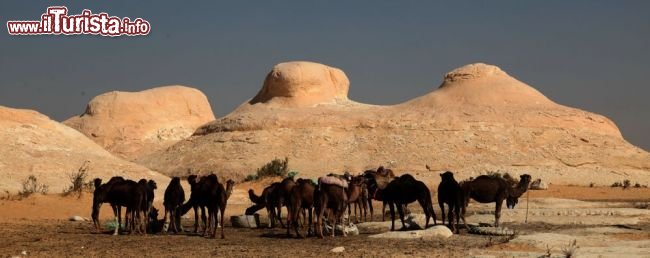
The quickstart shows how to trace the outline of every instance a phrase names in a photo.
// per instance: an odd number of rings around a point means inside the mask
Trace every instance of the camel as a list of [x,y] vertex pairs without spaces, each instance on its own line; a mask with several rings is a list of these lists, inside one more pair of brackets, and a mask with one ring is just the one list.
[[[188,201],[180,207],[179,214],[178,216],[181,216],[188,212],[191,209],[195,207],[208,207],[208,214],[210,214],[210,200],[214,200],[217,196],[217,191],[219,188],[219,184],[217,176],[215,174],[211,174],[200,178],[193,188]],[[204,221],[204,225],[207,225],[203,229],[202,236],[207,236],[209,229],[210,222]]]
[[[164,222],[166,225],[167,221],[167,215],[169,215],[170,221],[171,227],[170,225],[171,230],[175,233],[179,232],[180,223],[177,219],[177,212],[179,208],[185,201],[185,194],[182,186],[179,177],[173,177],[165,191],[164,196],[164,200],[163,205],[165,209]],[[164,227],[164,231],[167,232],[168,227]]]
[[[153,202],[155,198],[155,189],[157,189],[157,185],[155,181],[153,180],[149,180],[141,179],[138,183],[142,185],[146,184],[147,191],[146,193],[146,197],[147,201],[145,206],[142,209],[145,218],[149,218],[151,212],[153,207]],[[149,219],[145,219],[145,228],[149,230]]]
[[116,225],[113,235],[118,235],[121,221],[119,207],[122,206],[127,208],[127,215],[129,212],[131,216],[130,226],[131,232],[141,231],[140,225],[140,214],[142,207],[146,207],[147,203],[147,194],[148,188],[146,184],[137,183],[131,180],[125,180],[122,178],[113,178],[107,183],[101,186],[101,179],[95,179],[94,183],[96,187],[93,198],[93,206],[92,215],[96,228],[98,228],[99,220],[98,222],[99,211],[101,204],[106,202],[110,203],[114,213]]
[[250,200],[254,203],[254,205],[246,209],[245,215],[251,215],[263,208],[266,208],[269,220],[268,227],[274,229],[277,218],[275,211],[277,201],[276,197],[273,193],[277,187],[279,187],[280,183],[276,182],[265,188],[262,192],[260,196],[257,196],[251,188],[248,192]]
[[364,196],[364,189],[366,189],[366,197],[367,195],[366,182],[365,178],[361,176],[356,177],[351,177],[348,188],[346,188],[347,200],[348,218],[352,217],[351,216],[351,205],[354,204],[354,211],[355,223],[358,223],[359,221],[357,214],[357,206],[359,209],[361,214],[364,218],[364,222],[366,219],[367,200]]
[[[385,169],[382,165],[376,170],[366,170],[362,175],[367,179],[368,197],[367,201],[370,211],[371,216],[371,220],[374,214],[374,209],[372,204],[372,200],[383,201],[379,195],[377,195],[377,191],[384,189],[395,177],[393,171],[389,169]],[[382,221],[385,221],[385,213],[386,206],[387,205],[383,204],[382,209]]]
[[[99,231],[101,230],[101,225],[99,222],[99,214],[100,208],[103,203],[110,202],[107,198],[107,194],[110,190],[113,184],[126,180],[121,177],[112,177],[107,183],[103,184],[101,178],[95,178],[93,181],[95,189],[93,193],[93,203],[91,217],[96,230]],[[121,223],[121,210],[119,206],[115,206],[111,205],[113,212],[117,214],[118,222],[118,228]]]
[[[290,207],[290,197],[292,188],[296,185],[293,177],[287,177],[281,181],[279,185],[275,189],[272,193],[272,198],[275,198],[274,202],[276,210],[277,217],[280,222],[281,227],[285,227],[283,223],[282,224],[281,209],[283,206]],[[289,219],[287,216],[287,220]]]
[[[464,205],[464,200],[463,193],[459,184],[454,177],[453,172],[447,171],[440,174],[441,182],[438,187],[438,202],[441,210],[442,216],[442,223],[444,226],[445,220],[445,211],[444,204],[447,204],[449,209],[448,217],[448,221],[449,227],[452,231],[458,233],[458,227],[460,215],[460,210]],[[454,217],[455,213],[456,224],[453,223]]]
[[[212,237],[216,237],[216,231],[220,220],[221,228],[221,239],[225,239],[224,231],[224,227],[225,223],[224,221],[225,211],[227,204],[229,198],[232,193],[235,182],[232,180],[227,180],[225,188],[221,183],[217,182],[215,191],[210,192],[214,194],[210,195],[208,204],[209,224],[214,226]],[[217,219],[217,215],[220,215],[220,219]]]
[[495,176],[482,175],[472,180],[462,182],[461,186],[464,196],[464,204],[461,211],[461,217],[466,226],[465,217],[466,208],[470,198],[471,198],[481,203],[490,203],[494,202],[496,204],[495,211],[495,227],[499,227],[499,221],[501,214],[501,209],[503,201],[506,200],[507,208],[512,210],[518,202],[518,198],[528,189],[531,179],[531,175],[525,174],[520,176],[520,181],[514,186],[507,180],[501,177]]
[[335,231],[337,221],[341,222],[343,229],[343,236],[346,236],[345,230],[346,226],[341,219],[344,212],[345,212],[347,201],[347,195],[344,188],[342,186],[335,184],[327,184],[322,182],[324,178],[319,178],[319,183],[315,195],[314,205],[317,216],[317,223],[316,230],[319,237],[323,239],[323,220],[325,211],[329,208],[331,217],[327,219],[332,219],[333,221],[332,237],[335,237]]
[[307,210],[309,215],[307,223],[308,225],[308,235],[311,234],[313,221],[312,217],[313,213],[314,197],[316,186],[311,180],[301,178],[296,181],[296,185],[292,188],[290,198],[290,207],[287,218],[287,236],[291,236],[290,230],[292,225],[298,237],[303,238],[298,229],[298,220],[301,210]]
[[432,206],[431,195],[430,191],[424,183],[415,179],[411,174],[404,174],[389,183],[385,189],[381,190],[377,193],[389,207],[392,221],[391,227],[391,231],[394,231],[395,211],[395,204],[399,213],[402,224],[402,230],[406,229],[406,226],[404,222],[404,209],[403,205],[416,201],[420,204],[425,214],[426,218],[425,228],[428,227],[430,218],[433,217],[434,225],[437,224],[435,213]]
[[[200,208],[200,212],[201,220],[203,223],[203,227],[205,227],[207,218],[205,214],[205,207],[203,206],[198,205],[198,203],[194,203],[194,204],[192,208],[194,212],[194,233],[198,233],[199,221],[199,214],[198,212]],[[197,188],[197,175],[190,175],[187,179],[187,181],[190,185],[191,189],[191,193],[194,193],[196,188]],[[206,177],[202,177],[201,179],[202,179]]]

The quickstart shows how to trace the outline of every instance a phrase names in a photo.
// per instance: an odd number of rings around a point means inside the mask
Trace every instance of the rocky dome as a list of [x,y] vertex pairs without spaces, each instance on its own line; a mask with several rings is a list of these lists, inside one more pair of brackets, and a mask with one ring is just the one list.
[[250,104],[265,103],[273,106],[288,107],[309,107],[319,104],[347,100],[349,85],[349,81],[343,70],[317,63],[300,61],[277,64],[267,75],[262,88],[254,98],[249,102]]
[[105,179],[118,175],[133,179],[147,178],[156,180],[160,185],[165,185],[169,181],[168,177],[159,174],[141,166],[115,157],[82,134],[75,130],[52,120],[46,116],[31,110],[16,109],[0,106],[0,157],[0,179],[0,195],[7,193],[14,194],[22,189],[22,182],[33,174],[39,182],[48,185],[50,193],[57,193],[70,186],[69,176],[83,166],[87,166],[88,180],[97,177]]
[[466,108],[476,107],[481,108],[488,106],[492,108],[505,107],[511,108],[516,105],[520,108],[536,106],[544,108],[556,105],[541,93],[532,87],[512,77],[498,67],[481,63],[475,63],[455,69],[445,75],[442,83],[438,89],[428,94],[413,100],[407,103],[412,105],[445,107],[454,106],[463,106]]
[[[502,171],[514,174],[527,173],[551,183],[578,184],[607,184],[627,178],[633,181],[650,182],[650,154],[632,145],[624,140],[615,124],[604,116],[554,103],[532,87],[510,76],[496,66],[477,64],[461,67],[447,74],[440,87],[428,94],[398,105],[387,106],[367,105],[348,100],[325,105],[316,104],[307,109],[297,105],[266,105],[278,99],[294,102],[293,96],[322,96],[323,94],[310,95],[304,89],[301,94],[278,93],[268,95],[275,84],[268,82],[285,76],[282,71],[290,70],[282,64],[277,66],[279,74],[270,73],[263,88],[254,100],[259,100],[260,96],[275,96],[263,104],[244,104],[226,116],[199,128],[193,136],[164,150],[139,158],[137,162],[168,175],[184,175],[189,168],[195,171],[217,171],[242,178],[274,158],[289,157],[290,169],[298,171],[302,177],[315,177],[335,171],[349,171],[355,173],[382,165],[393,168],[397,173],[410,172],[422,179],[433,183],[439,180],[438,174],[424,169],[426,164],[434,171],[452,170],[460,180],[489,171]],[[310,64],[320,70],[318,79],[305,80],[295,72],[292,80],[281,79],[279,85],[294,85],[285,81],[299,81],[300,89],[307,85],[323,91],[322,85],[336,85],[333,80],[326,77],[327,66]],[[318,83],[303,83],[311,80]]]
[[209,102],[206,96],[199,90],[183,86],[165,86],[137,92],[126,92],[114,91],[97,96],[90,101],[84,113],[66,120],[64,124],[78,130],[109,151],[118,156],[129,159],[163,148],[188,137],[200,126],[215,119]]

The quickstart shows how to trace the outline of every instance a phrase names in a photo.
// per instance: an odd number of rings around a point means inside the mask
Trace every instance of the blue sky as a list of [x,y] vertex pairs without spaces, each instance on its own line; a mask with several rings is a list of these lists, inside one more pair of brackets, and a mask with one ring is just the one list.
[[143,37],[55,36],[9,36],[6,31],[0,34],[0,105],[37,110],[59,121],[81,113],[92,96],[113,90],[135,91],[162,85],[181,84],[199,88],[207,95],[217,116],[225,115],[258,91],[266,74],[275,63],[294,60],[315,61],[343,69],[351,80],[350,98],[361,102],[377,104],[396,104],[427,93],[438,87],[444,74],[452,69],[469,63],[483,62],[497,65],[515,77],[531,85],[558,103],[606,115],[617,123],[625,138],[634,144],[650,150],[650,100],[650,15],[650,1],[303,1],[12,1],[0,1],[0,17],[4,20],[36,20],[50,5],[65,5],[73,15],[87,9],[121,17],[144,18],[152,24],[151,34]]

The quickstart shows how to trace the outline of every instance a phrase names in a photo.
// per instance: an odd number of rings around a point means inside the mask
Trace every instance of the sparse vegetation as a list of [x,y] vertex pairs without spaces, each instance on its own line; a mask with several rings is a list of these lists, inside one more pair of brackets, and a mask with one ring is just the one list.
[[626,189],[630,187],[631,185],[631,184],[630,180],[627,179],[623,181],[623,189]]
[[286,158],[284,160],[280,159],[275,159],[265,165],[257,170],[257,174],[260,178],[264,177],[275,176],[283,177],[287,176],[288,172],[288,161],[289,163],[288,157],[284,157]]
[[289,161],[288,156],[283,159],[275,159],[271,161],[263,166],[257,169],[256,174],[249,174],[243,181],[252,181],[260,179],[266,177],[286,177],[289,173],[288,169],[288,165]]
[[22,198],[27,197],[35,193],[47,194],[49,187],[48,185],[39,183],[37,178],[33,175],[30,175],[27,179],[22,182],[22,190],[17,194]]
[[77,172],[74,172],[69,175],[70,182],[71,184],[68,188],[63,190],[63,195],[66,196],[75,193],[77,194],[79,199],[81,197],[84,190],[89,191],[89,192],[93,191],[94,185],[92,180],[87,180],[88,174],[88,162],[84,162],[84,164],[79,168]]
[[593,188],[595,185],[592,181],[589,185],[590,188]]
[[577,257],[577,253],[578,249],[577,241],[575,238],[574,240],[570,242],[567,246],[562,248],[562,253],[566,258]]

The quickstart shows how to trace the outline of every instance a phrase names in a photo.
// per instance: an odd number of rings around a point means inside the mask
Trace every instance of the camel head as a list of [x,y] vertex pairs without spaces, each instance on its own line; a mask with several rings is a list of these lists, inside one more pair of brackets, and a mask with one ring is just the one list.
[[455,181],[453,174],[453,172],[447,171],[443,173],[440,173],[441,180],[444,182],[445,181]]
[[100,186],[102,182],[103,181],[99,178],[96,178],[93,180],[95,189],[98,189]]
[[157,185],[155,181],[153,180],[149,180],[148,183],[149,188],[153,190],[157,189]]
[[236,182],[231,179],[229,179],[228,181],[227,179],[226,186],[226,191],[228,196],[230,196],[233,190],[235,183]]
[[191,185],[193,185],[197,183],[197,175],[190,175],[189,177],[188,175],[187,182]]
[[518,198],[525,193],[528,188],[531,181],[531,176],[527,174],[524,174],[520,176],[520,180],[516,187],[511,188],[506,199],[506,204],[508,209],[514,209],[514,208],[518,202]]

